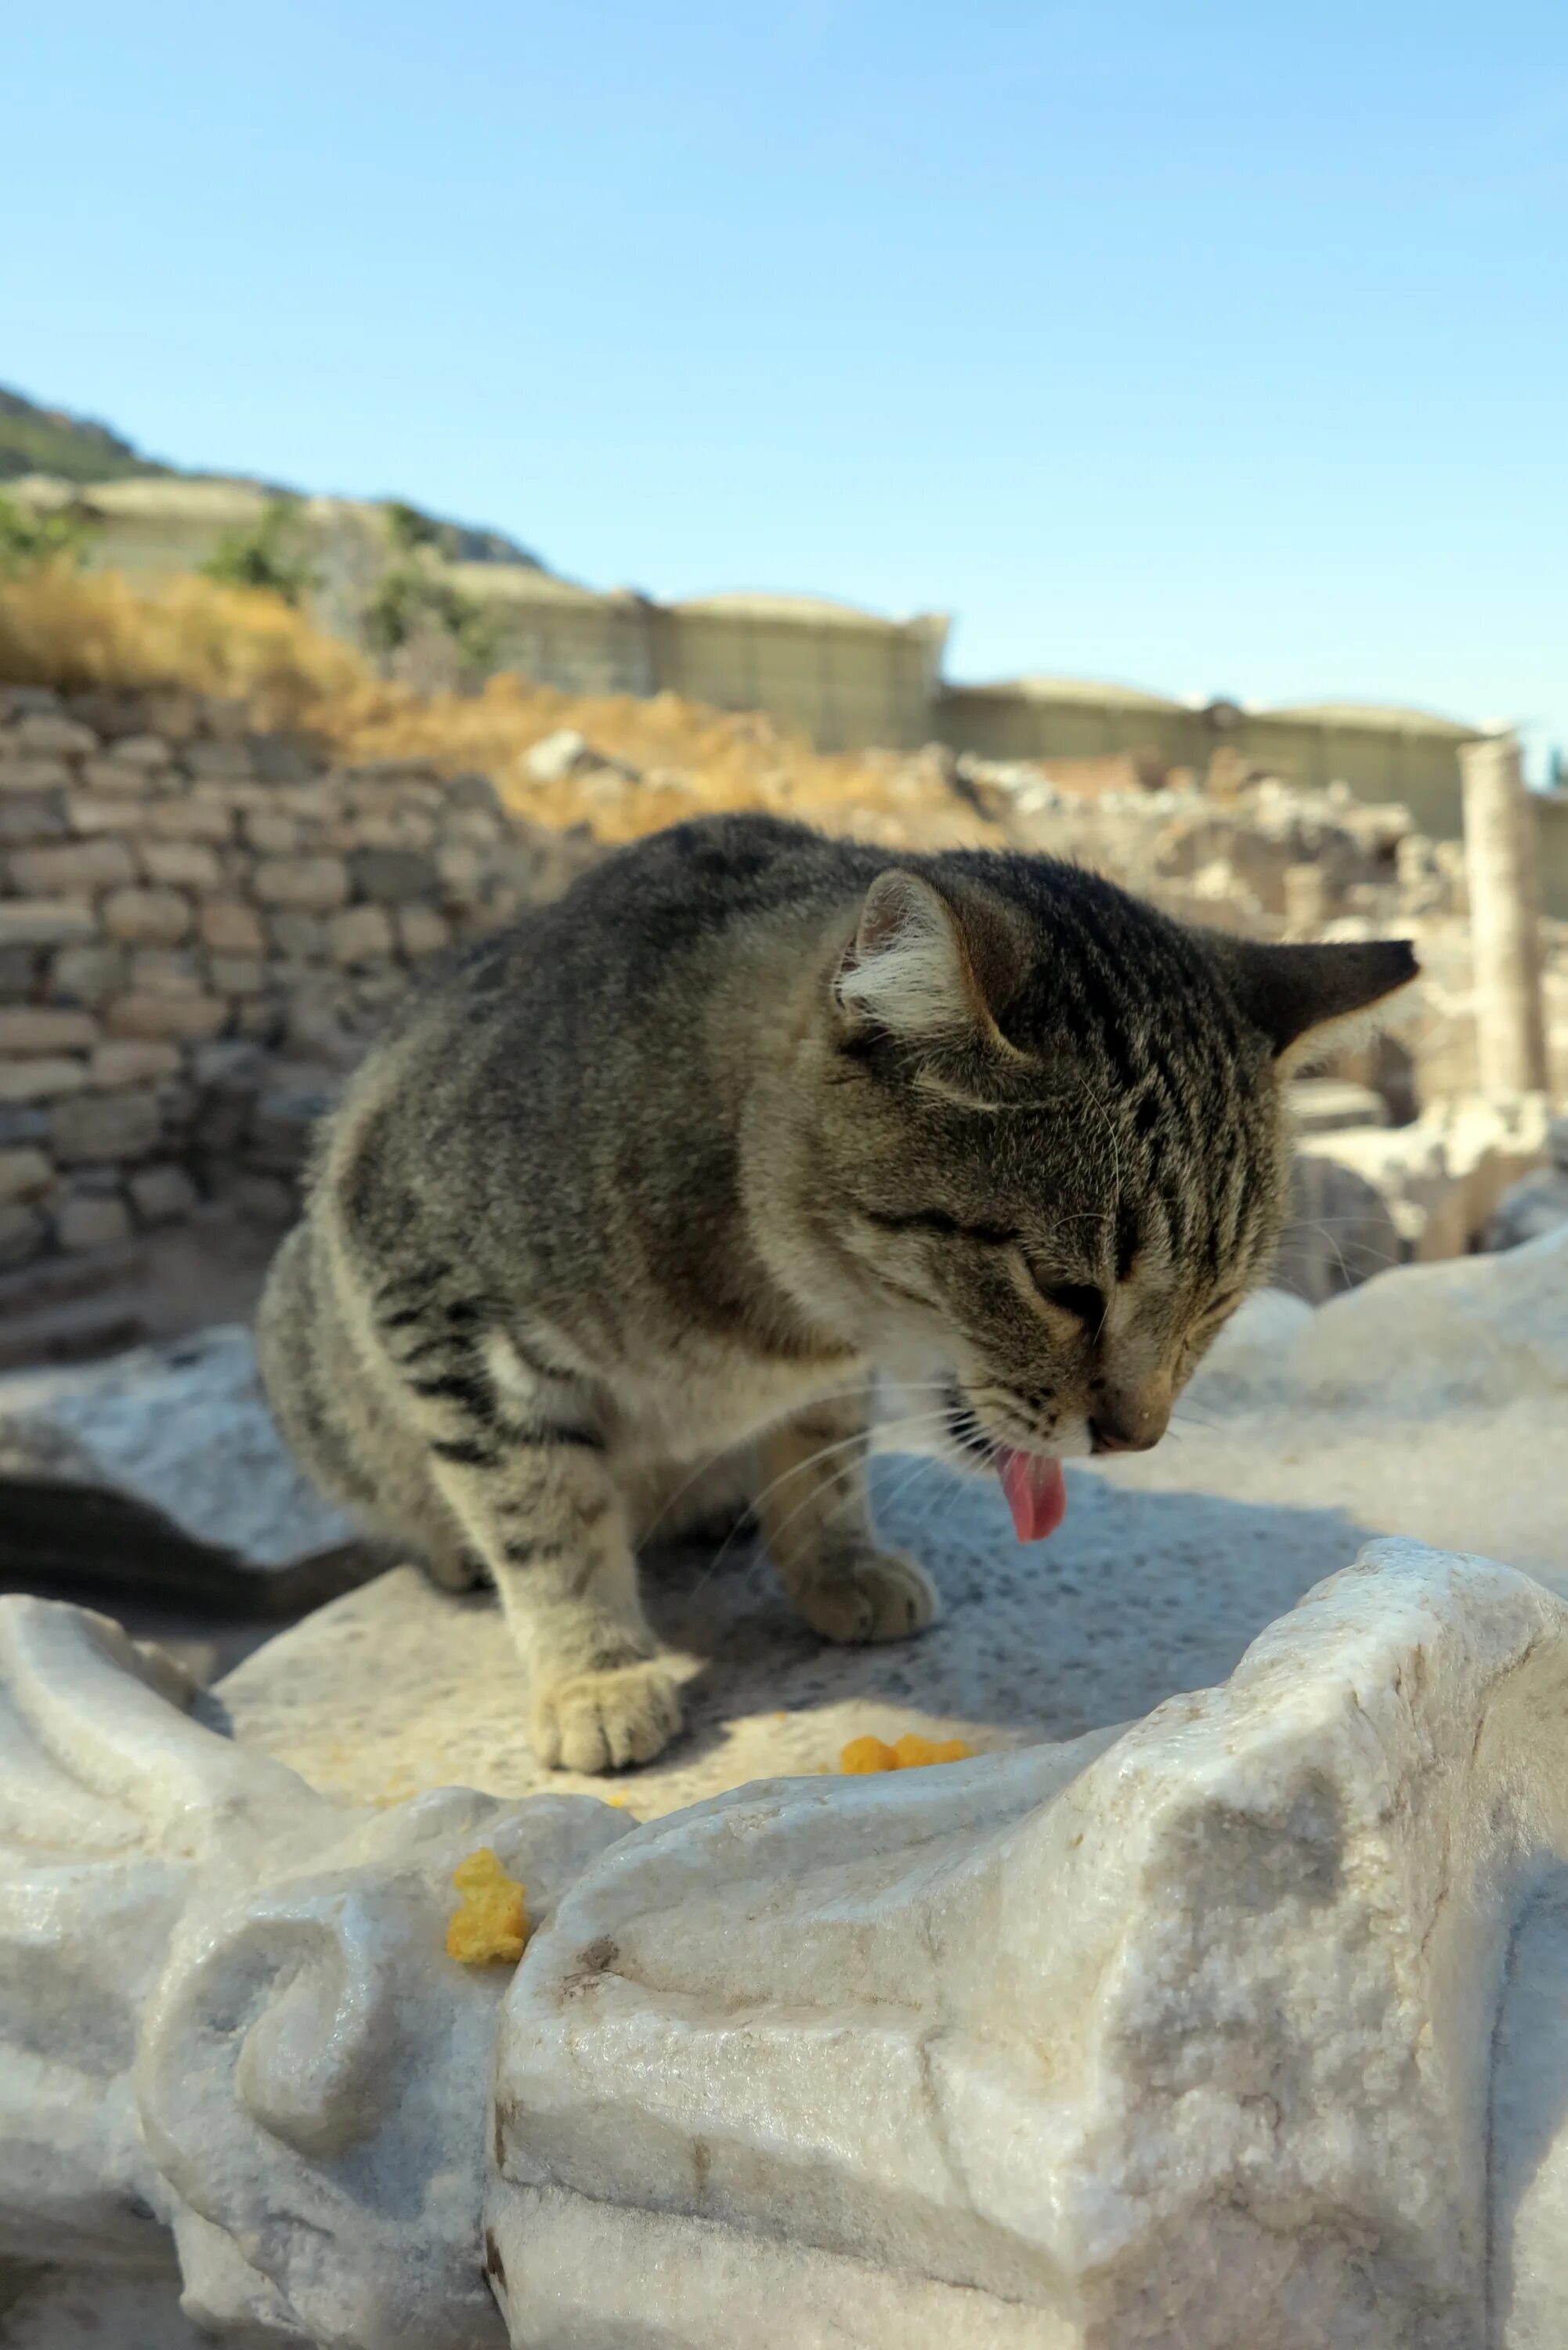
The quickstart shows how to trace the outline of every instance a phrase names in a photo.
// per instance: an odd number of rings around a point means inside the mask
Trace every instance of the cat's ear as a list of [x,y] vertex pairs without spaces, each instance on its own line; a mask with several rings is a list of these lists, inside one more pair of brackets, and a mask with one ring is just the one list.
[[866,893],[855,934],[839,964],[834,982],[835,1003],[854,1024],[872,1027],[909,1045],[937,1046],[960,1042],[994,1023],[981,989],[967,941],[954,910],[932,886],[914,873],[894,868],[878,875]]
[[1246,1017],[1267,1038],[1276,1060],[1288,1071],[1333,1052],[1347,1049],[1379,1024],[1379,1012],[1386,1000],[1417,976],[1420,968],[1410,944],[1401,941],[1286,944],[1265,944],[1231,941],[1232,983]]
[[835,972],[832,993],[838,1016],[851,1035],[879,1034],[908,1047],[917,1087],[970,1107],[992,1109],[1032,1087],[1039,1076],[1036,1062],[1012,1045],[1001,1030],[992,1006],[1009,1002],[1028,947],[1014,916],[988,892],[967,888],[956,898],[907,869],[891,868],[877,877],[864,899],[856,931]]

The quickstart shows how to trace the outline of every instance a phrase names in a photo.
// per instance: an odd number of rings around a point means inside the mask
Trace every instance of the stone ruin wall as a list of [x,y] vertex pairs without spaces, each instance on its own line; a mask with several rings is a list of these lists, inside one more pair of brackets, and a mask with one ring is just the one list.
[[287,1217],[308,1125],[411,972],[429,958],[504,920],[525,901],[556,894],[593,847],[578,836],[553,836],[505,814],[489,780],[399,763],[337,770],[294,739],[248,733],[243,707],[179,693],[59,697],[39,689],[0,689],[0,1267],[51,1253],[92,1250],[186,1216],[207,1196],[274,1222]]
[[[506,813],[488,778],[401,762],[337,769],[299,739],[249,732],[244,706],[177,692],[78,695],[0,687],[0,1270],[114,1244],[146,1228],[184,1220],[205,1200],[270,1227],[288,1221],[311,1126],[418,965],[556,893],[598,851],[585,830],[562,837]],[[961,759],[932,747],[911,764],[940,768],[961,827],[981,816],[991,837],[1093,864],[1181,916],[1276,937],[1413,932],[1428,974],[1417,1028],[1339,1072],[1376,1085],[1396,1120],[1475,1087],[1475,1031],[1462,851],[1415,834],[1407,811],[1272,785],[1238,797],[1110,788],[1088,796],[1055,789],[1036,767]],[[1546,922],[1546,991],[1554,1095],[1568,1098],[1568,923]],[[855,827],[896,849],[906,839],[893,777],[884,812],[863,811]],[[631,772],[606,766],[597,782],[624,795],[639,788]]]

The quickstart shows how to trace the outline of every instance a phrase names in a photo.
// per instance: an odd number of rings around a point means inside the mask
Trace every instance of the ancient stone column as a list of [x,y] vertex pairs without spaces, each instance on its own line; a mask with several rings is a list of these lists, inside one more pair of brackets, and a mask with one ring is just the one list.
[[1536,865],[1537,848],[1534,810],[1523,784],[1517,737],[1507,733],[1460,746],[1467,867],[1472,932],[1480,1084],[1484,1092],[1515,1094],[1545,1089],[1547,1075]]

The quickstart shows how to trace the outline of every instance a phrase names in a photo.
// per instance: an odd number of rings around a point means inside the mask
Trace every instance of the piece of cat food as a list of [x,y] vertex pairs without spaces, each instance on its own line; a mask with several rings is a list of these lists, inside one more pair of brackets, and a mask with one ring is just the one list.
[[839,1762],[841,1774],[862,1775],[971,1759],[976,1751],[963,1740],[933,1741],[909,1731],[892,1745],[871,1734],[849,1742],[842,1750]]
[[453,1873],[452,1883],[463,1898],[449,1921],[445,1946],[449,1956],[465,1964],[515,1963],[522,1956],[529,1933],[524,1886],[506,1873],[493,1848],[484,1847],[466,1857]]

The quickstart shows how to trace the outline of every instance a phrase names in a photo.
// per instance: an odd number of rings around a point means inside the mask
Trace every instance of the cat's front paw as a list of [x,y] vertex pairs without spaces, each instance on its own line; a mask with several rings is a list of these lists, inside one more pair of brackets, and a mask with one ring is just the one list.
[[532,1742],[538,1759],[548,1766],[596,1774],[650,1762],[681,1728],[681,1711],[676,1683],[661,1664],[641,1662],[605,1670],[577,1674],[539,1690],[532,1708]]
[[903,1553],[866,1550],[835,1555],[794,1585],[792,1595],[801,1615],[822,1637],[839,1643],[869,1643],[900,1638],[925,1629],[940,1612],[936,1589],[924,1571]]

